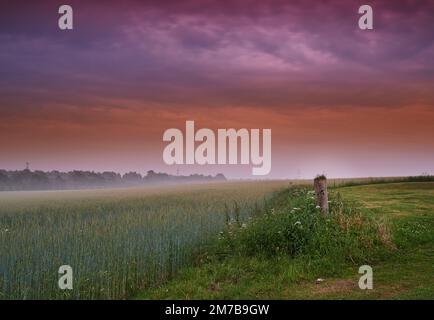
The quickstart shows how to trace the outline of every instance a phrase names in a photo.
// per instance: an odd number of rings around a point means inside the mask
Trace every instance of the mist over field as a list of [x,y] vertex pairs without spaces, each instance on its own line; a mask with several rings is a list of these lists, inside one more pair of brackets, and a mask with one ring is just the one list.
[[188,176],[176,175],[171,175],[164,173],[157,173],[150,169],[144,176],[135,172],[130,172],[123,175],[113,172],[106,172],[100,173],[92,171],[82,171],[76,170],[69,172],[49,171],[51,172],[25,170],[13,171],[0,170],[0,191],[40,190],[57,190],[80,189],[109,188],[118,188],[127,187],[169,185],[199,183],[220,182],[227,181],[223,174],[212,175],[193,174]]

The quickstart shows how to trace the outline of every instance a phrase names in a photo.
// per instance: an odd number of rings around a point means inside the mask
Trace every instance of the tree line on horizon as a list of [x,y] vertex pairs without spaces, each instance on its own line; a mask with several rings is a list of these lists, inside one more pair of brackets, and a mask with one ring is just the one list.
[[150,170],[143,176],[139,173],[135,172],[129,172],[122,175],[111,171],[100,172],[75,170],[68,172],[52,171],[46,172],[38,170],[32,171],[28,169],[12,171],[9,171],[0,169],[0,191],[42,190],[55,190],[72,189],[95,188],[124,187],[130,186],[151,185],[186,183],[208,182],[215,181],[225,181],[226,177],[222,174],[217,174],[216,176],[197,174],[193,174],[186,176],[172,175],[165,173],[160,173]]

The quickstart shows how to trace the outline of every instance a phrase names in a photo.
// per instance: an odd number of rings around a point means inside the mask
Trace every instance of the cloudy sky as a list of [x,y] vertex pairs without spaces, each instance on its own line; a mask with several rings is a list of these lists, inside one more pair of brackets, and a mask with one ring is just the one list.
[[[1,1],[0,9],[0,168],[21,170],[29,160],[33,169],[140,171],[151,169],[173,173],[179,168],[180,174],[222,172],[231,177],[251,178],[251,169],[247,166],[166,166],[162,160],[164,131],[169,128],[184,128],[186,120],[195,120],[197,128],[272,128],[272,169],[269,178],[313,177],[317,172],[336,177],[407,175],[425,172],[434,174],[434,0],[420,1],[308,1],[189,0],[179,1],[48,1]],[[74,31],[61,31],[58,27],[58,7],[66,2],[74,8]],[[363,31],[358,28],[358,7],[368,3],[374,8],[374,31]]]

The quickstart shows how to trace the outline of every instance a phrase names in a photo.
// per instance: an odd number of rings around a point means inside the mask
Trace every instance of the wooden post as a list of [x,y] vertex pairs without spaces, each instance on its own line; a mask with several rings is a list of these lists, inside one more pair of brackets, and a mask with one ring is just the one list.
[[325,176],[321,175],[322,176],[317,176],[314,180],[314,189],[316,194],[317,204],[321,208],[321,212],[324,214],[328,214],[328,199],[327,184],[327,180]]

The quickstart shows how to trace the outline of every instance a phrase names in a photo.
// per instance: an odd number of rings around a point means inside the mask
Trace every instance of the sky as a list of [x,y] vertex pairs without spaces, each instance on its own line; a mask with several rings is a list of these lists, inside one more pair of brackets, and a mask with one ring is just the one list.
[[[253,178],[249,165],[188,165],[168,166],[163,161],[163,132],[170,128],[185,129],[185,120],[194,120],[197,128],[272,128],[272,168],[270,174],[261,178],[311,178],[323,172],[331,177],[353,177],[434,174],[434,1],[357,1],[349,0],[309,1],[190,0],[178,1],[48,1],[1,1],[0,9],[0,169],[23,169],[27,160],[33,170],[84,170],[128,172],[133,171],[144,173],[148,170],[185,174],[198,173],[210,174],[223,173],[230,178]],[[58,7],[63,4],[70,4],[74,11],[74,30],[61,31],[58,27]],[[360,30],[358,8],[364,4],[372,5],[374,13],[374,30]]]

